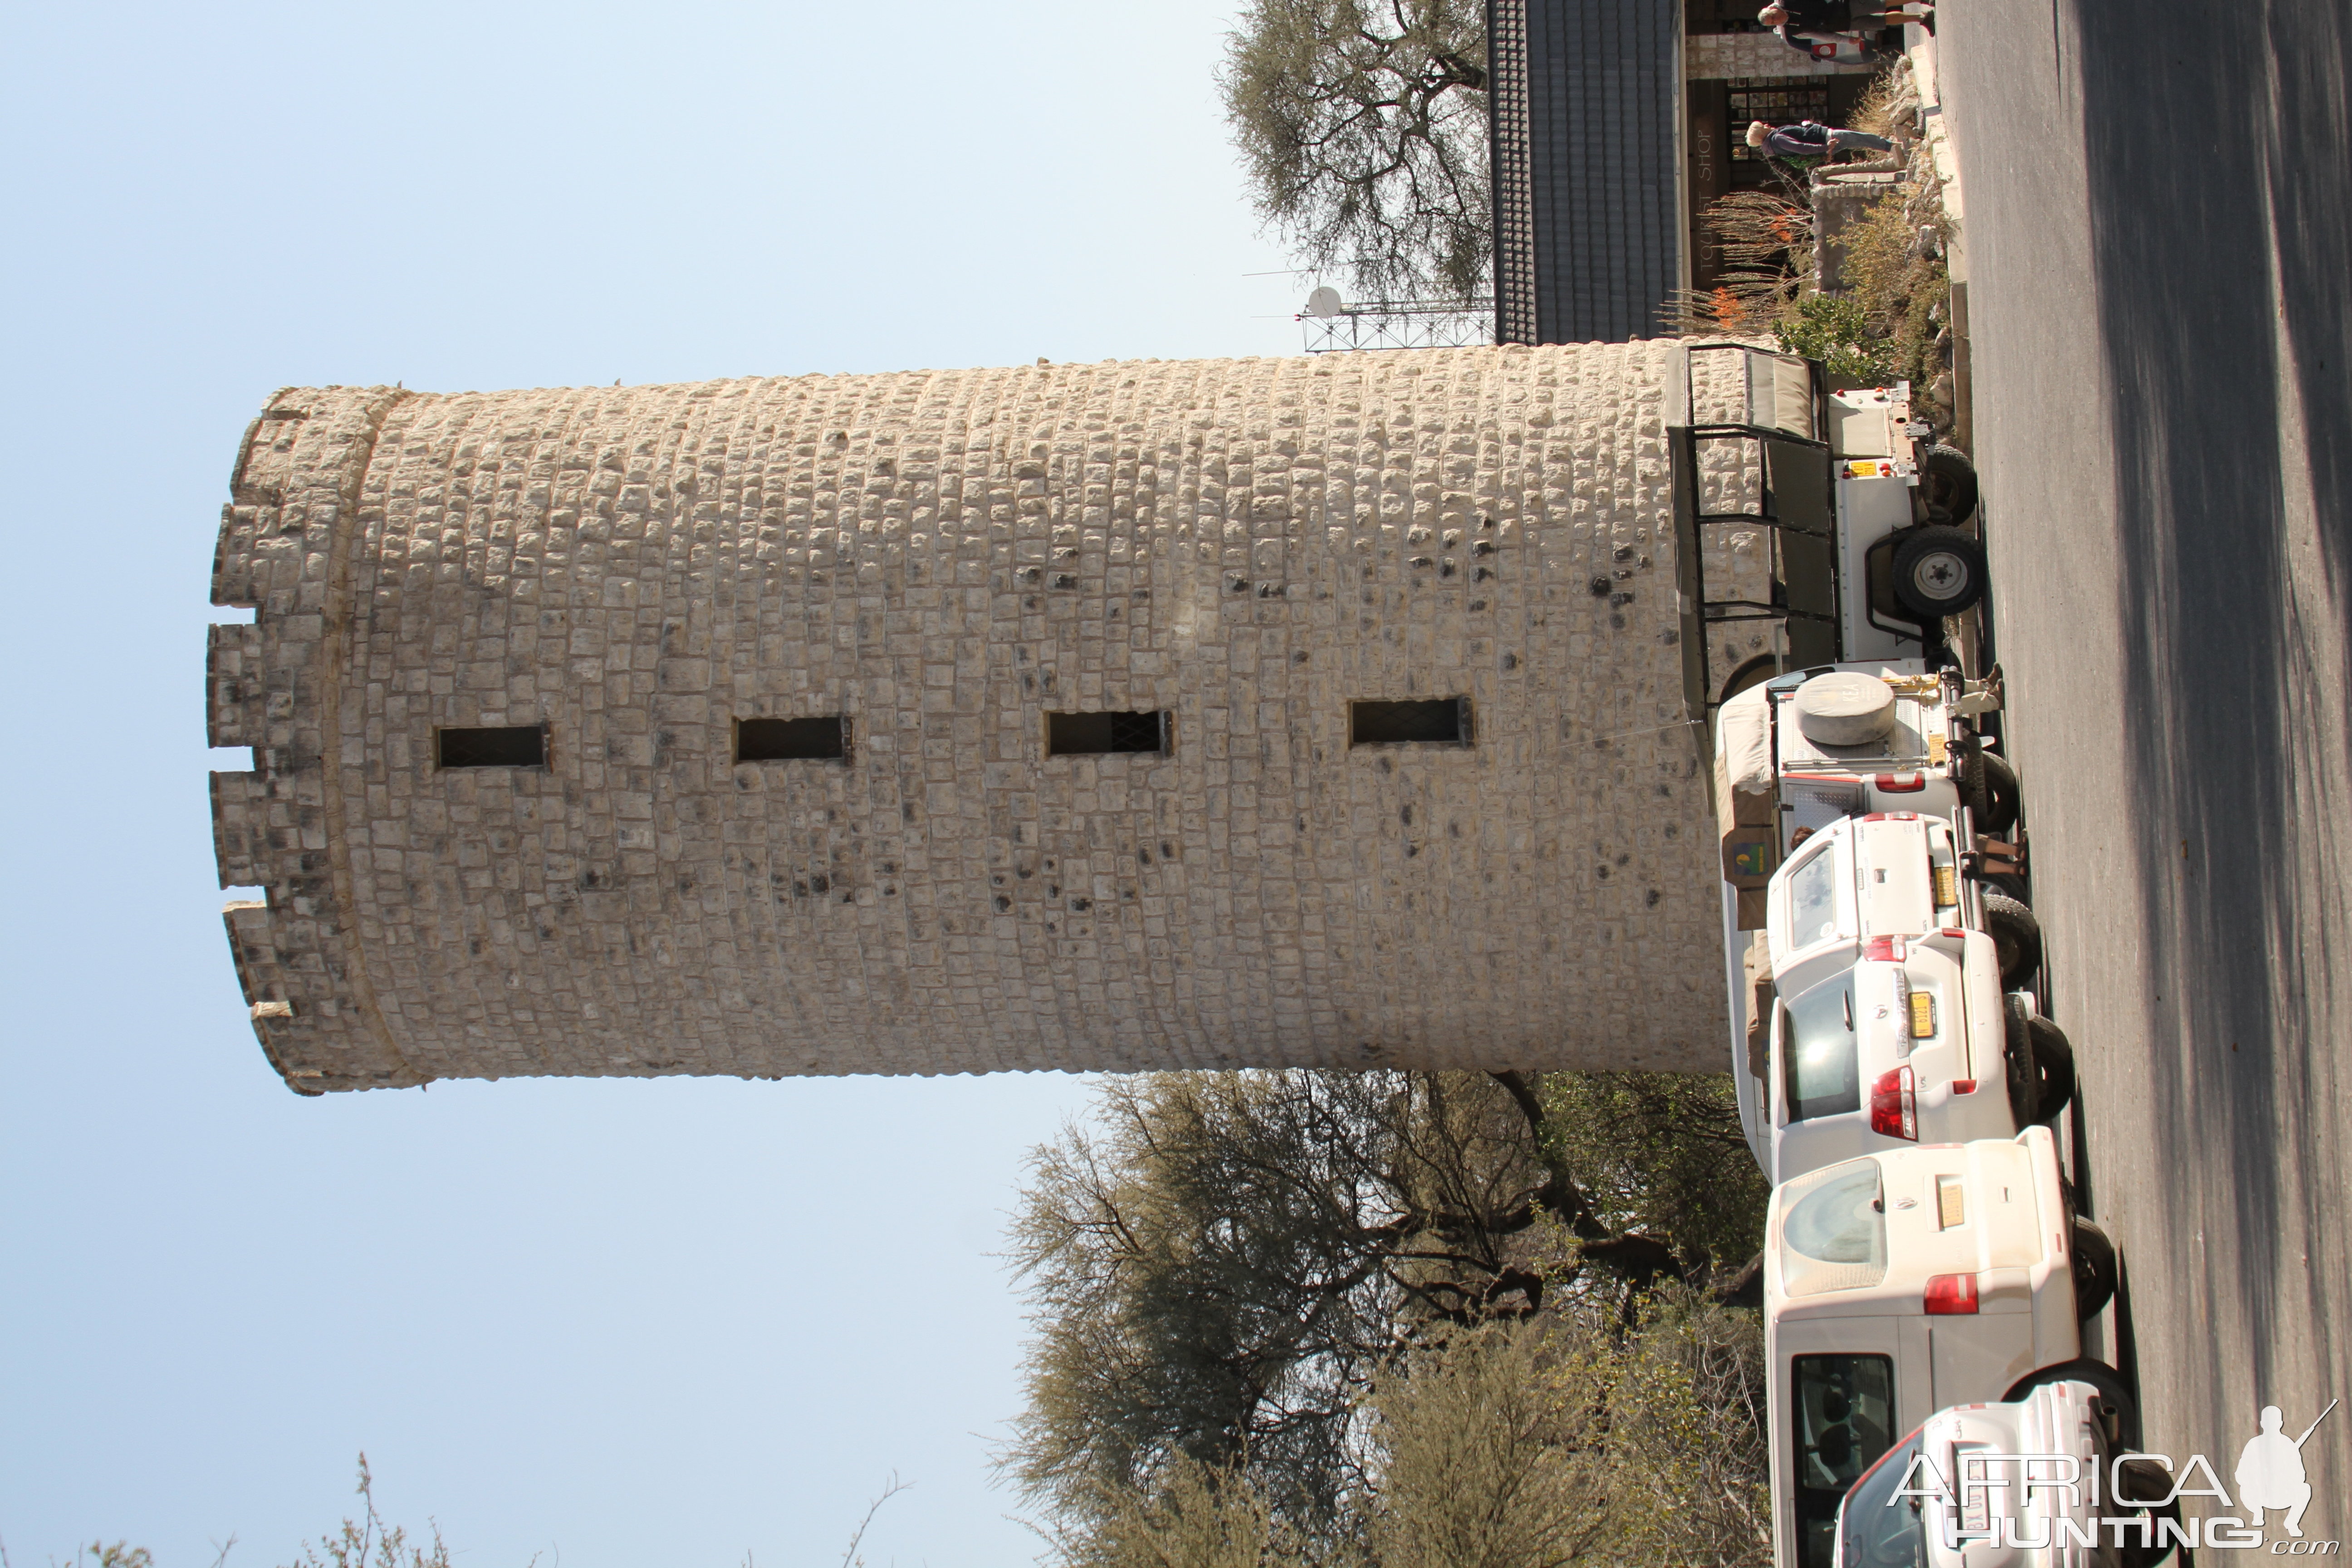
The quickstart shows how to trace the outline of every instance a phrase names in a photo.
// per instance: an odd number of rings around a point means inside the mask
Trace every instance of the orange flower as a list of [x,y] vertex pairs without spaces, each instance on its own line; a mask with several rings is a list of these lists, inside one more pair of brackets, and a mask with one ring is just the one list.
[[1713,290],[1710,299],[1712,310],[1718,328],[1727,331],[1737,331],[1745,321],[1748,309],[1728,288],[1719,287]]

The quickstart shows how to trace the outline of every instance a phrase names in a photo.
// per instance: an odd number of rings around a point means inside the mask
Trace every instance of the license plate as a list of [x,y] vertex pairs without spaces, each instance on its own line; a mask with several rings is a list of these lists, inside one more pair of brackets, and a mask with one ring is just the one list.
[[1930,1039],[1935,1034],[1935,1018],[1934,997],[1929,992],[1915,991],[1910,994],[1911,1033],[1915,1039]]
[[1936,866],[1933,870],[1933,897],[1937,907],[1956,907],[1958,902],[1957,889],[1958,879],[1956,868],[1948,866]]
[[1953,1228],[1966,1223],[1964,1179],[1954,1174],[1937,1177],[1937,1199],[1939,1227],[1945,1229]]

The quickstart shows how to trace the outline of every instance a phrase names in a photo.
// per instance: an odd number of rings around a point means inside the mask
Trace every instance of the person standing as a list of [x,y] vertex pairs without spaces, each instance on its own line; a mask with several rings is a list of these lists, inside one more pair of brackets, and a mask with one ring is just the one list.
[[1845,151],[1891,153],[1894,144],[1885,137],[1854,130],[1829,127],[1810,120],[1776,127],[1761,120],[1751,121],[1745,137],[1748,145],[1765,151],[1769,155],[1804,164],[1805,161],[1827,159]]
[[1757,18],[1790,46],[1816,58],[1843,43],[1868,58],[1874,53],[1858,30],[1916,22],[1932,36],[1934,29],[1933,5],[1921,0],[1910,5],[1902,0],[1775,0],[1759,10]]
[[1758,20],[1769,27],[1818,33],[1849,33],[1859,27],[1903,25],[1907,22],[1923,22],[1933,15],[1934,5],[1926,0],[1774,0],[1759,10]]

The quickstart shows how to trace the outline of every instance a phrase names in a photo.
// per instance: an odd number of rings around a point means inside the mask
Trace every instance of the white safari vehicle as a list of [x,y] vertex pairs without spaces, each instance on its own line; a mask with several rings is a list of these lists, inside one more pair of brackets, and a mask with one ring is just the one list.
[[2000,811],[1969,763],[1968,685],[1954,675],[1848,666],[1776,679],[1728,700],[1719,712],[1716,756],[1717,810],[1723,827],[1727,978],[1740,1109],[1759,1163],[1773,1182],[1893,1142],[2004,1137],[2058,1112],[2074,1092],[2073,1054],[2062,1033],[2009,985],[2023,984],[2039,965],[2039,932],[2023,903],[1970,873],[1978,807],[1998,821]]
[[[1976,479],[1960,453],[1925,446],[1905,387],[1831,392],[1818,363],[1724,342],[1685,349],[1686,421],[1668,430],[1675,476],[1677,563],[1686,703],[1717,721],[1709,731],[1721,847],[1730,1043],[1744,1127],[1761,1167],[1777,1182],[1820,1163],[1899,1142],[2003,1136],[2061,1108],[2073,1090],[2064,1037],[2012,992],[2039,970],[2040,937],[2013,863],[1986,858],[2017,817],[2018,788],[1987,729],[2001,703],[1999,674],[1964,675],[1977,641],[1968,613],[1985,591],[1984,555],[1972,530]],[[1812,1059],[1775,1047],[1805,1026]]]
[[2016,1399],[2035,1384],[2098,1368],[2090,1380],[2116,1386],[2113,1370],[2084,1362],[2079,1322],[2103,1307],[2115,1290],[2115,1254],[2102,1233],[2070,1212],[2052,1132],[2036,1125],[2013,1139],[1898,1149],[1819,1169],[1776,1188],[1768,1212],[1764,1273],[1771,1500],[1779,1568],[1832,1568],[1841,1499],[1897,1441],[1947,1405]]
[[2144,1568],[2170,1554],[2171,1545],[2151,1517],[2178,1519],[2168,1475],[2148,1459],[2126,1457],[2137,1444],[2137,1424],[2128,1394],[2095,1372],[2081,1369],[2030,1388],[2014,1401],[1966,1404],[1941,1410],[1882,1457],[1846,1493],[1837,1524],[1835,1568]]

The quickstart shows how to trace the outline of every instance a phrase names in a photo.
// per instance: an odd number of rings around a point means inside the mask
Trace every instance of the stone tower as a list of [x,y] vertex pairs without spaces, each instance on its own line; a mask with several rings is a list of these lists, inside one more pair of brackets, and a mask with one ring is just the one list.
[[290,389],[272,397],[238,451],[214,573],[213,603],[255,608],[253,624],[214,627],[208,669],[212,742],[254,748],[254,771],[212,776],[222,885],[267,889],[226,912],[239,975],[268,1058],[299,1092],[516,1075],[926,1073],[1251,1065],[1715,1068],[1724,1054],[1720,912],[1707,800],[1683,706],[1665,427],[1682,362],[1671,345],[1637,343],[1189,363],[1158,362],[442,395],[381,388]]

